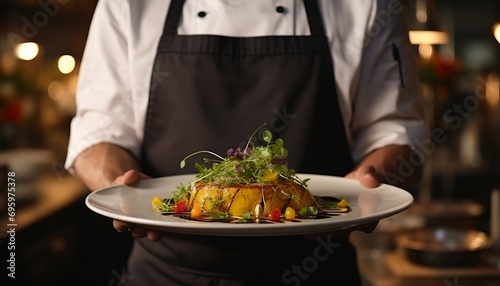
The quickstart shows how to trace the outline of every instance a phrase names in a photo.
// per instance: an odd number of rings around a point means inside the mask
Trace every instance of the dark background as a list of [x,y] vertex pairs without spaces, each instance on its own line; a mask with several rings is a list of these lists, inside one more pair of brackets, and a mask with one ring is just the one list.
[[[500,0],[437,0],[435,4],[435,20],[450,36],[449,43],[435,47],[435,56],[454,68],[445,81],[435,85],[423,82],[430,90],[427,95],[427,112],[431,113],[430,128],[443,128],[450,137],[447,141],[436,146],[436,150],[429,158],[429,171],[422,182],[423,194],[419,200],[469,200],[479,203],[484,209],[483,215],[474,221],[475,227],[488,232],[489,202],[490,190],[500,187],[500,106],[490,108],[481,100],[481,106],[470,115],[458,129],[453,129],[443,121],[443,114],[455,104],[463,103],[464,99],[476,93],[482,86],[478,79],[500,74],[500,45],[493,36],[492,24],[500,21]],[[47,95],[47,86],[54,80],[65,81],[71,77],[58,74],[55,65],[57,58],[64,54],[74,55],[78,65],[81,60],[86,37],[96,0],[79,0],[41,1],[45,3],[57,3],[57,13],[40,5],[38,0],[0,0],[0,54],[3,60],[11,55],[14,35],[25,35],[29,41],[35,41],[41,45],[40,56],[30,62],[18,62],[15,74],[8,73],[0,67],[0,86],[7,84],[16,88],[16,94],[21,100],[33,103],[34,108],[24,115],[20,122],[2,122],[2,126],[14,125],[15,134],[0,140],[0,151],[5,152],[19,148],[42,148],[52,150],[54,158],[49,169],[39,173],[53,177],[54,166],[59,166],[58,171],[64,173],[61,167],[65,158],[70,119],[73,115],[71,93],[66,101],[56,100]],[[16,234],[18,281],[25,285],[120,285],[117,279],[123,273],[126,259],[132,240],[128,235],[118,233],[111,227],[111,220],[92,213],[86,206],[82,197]],[[403,1],[409,22],[413,16],[415,1]],[[35,197],[31,197],[19,206],[18,211],[28,208]],[[6,249],[2,240],[2,261],[6,260]],[[418,56],[418,48],[414,47],[416,60],[425,65]],[[5,89],[0,88],[0,98],[5,95]],[[64,247],[62,252],[57,250],[61,243]],[[5,278],[3,266],[0,274]],[[77,76],[77,69],[70,75]],[[422,76],[427,78],[428,74],[422,72]]]

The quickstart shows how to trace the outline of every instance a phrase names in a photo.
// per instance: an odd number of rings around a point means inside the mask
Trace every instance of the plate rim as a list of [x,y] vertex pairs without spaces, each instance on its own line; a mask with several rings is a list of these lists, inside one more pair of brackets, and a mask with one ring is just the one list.
[[[184,179],[189,182],[188,178],[195,178],[196,174],[182,174],[177,175],[160,177],[142,180],[134,184],[128,185],[122,184],[101,188],[87,195],[85,199],[85,203],[88,208],[94,212],[105,217],[119,220],[130,223],[143,225],[149,228],[167,232],[201,235],[218,236],[273,236],[304,235],[325,232],[333,233],[332,232],[349,229],[361,224],[374,222],[384,218],[392,216],[409,208],[414,202],[414,196],[406,190],[389,184],[382,184],[376,188],[370,189],[359,185],[360,192],[365,191],[377,190],[381,188],[388,188],[408,196],[408,200],[397,206],[376,213],[366,217],[358,217],[350,220],[338,221],[333,222],[327,219],[317,220],[305,223],[254,224],[237,224],[239,227],[228,227],[229,223],[214,223],[200,222],[178,223],[161,220],[152,220],[148,218],[133,217],[105,207],[101,208],[97,207],[100,202],[93,198],[97,194],[119,188],[128,187],[139,189],[144,188],[158,181],[178,179]],[[337,176],[317,174],[301,173],[297,173],[297,176],[311,178],[311,183],[313,177],[319,177],[331,180],[340,180],[346,183],[351,184],[360,183],[356,180]],[[323,227],[324,231],[317,231]],[[358,206],[354,205],[351,207],[355,208]],[[112,212],[116,215],[109,214]]]

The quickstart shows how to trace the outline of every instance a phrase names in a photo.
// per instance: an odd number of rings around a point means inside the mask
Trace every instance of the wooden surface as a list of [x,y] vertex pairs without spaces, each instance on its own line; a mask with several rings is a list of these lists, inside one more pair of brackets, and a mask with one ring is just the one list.
[[401,253],[395,252],[385,254],[385,263],[395,276],[406,278],[436,278],[443,277],[441,278],[456,277],[479,277],[494,276],[498,277],[500,286],[500,269],[492,266],[482,265],[475,267],[455,267],[451,268],[441,267],[431,267],[414,263],[405,258]]
[[404,258],[397,253],[391,244],[391,235],[377,230],[370,234],[355,232],[351,234],[351,241],[357,250],[358,258],[358,264],[364,286],[450,286],[454,285],[467,286],[500,286],[500,269],[483,269],[479,268],[473,269],[461,269],[461,272],[454,269],[440,269],[415,265]]
[[[32,225],[55,213],[80,199],[84,198],[89,192],[79,180],[69,175],[59,177],[54,175],[39,179],[34,183],[34,201],[21,207],[16,207],[15,220],[14,224],[17,232],[27,228]],[[7,231],[10,227],[7,215],[3,212],[0,222],[0,235],[5,236]]]

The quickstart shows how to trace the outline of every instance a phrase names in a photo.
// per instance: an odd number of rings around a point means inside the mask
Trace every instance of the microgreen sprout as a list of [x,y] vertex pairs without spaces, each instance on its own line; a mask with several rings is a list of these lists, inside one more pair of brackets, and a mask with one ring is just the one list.
[[190,184],[188,185],[183,185],[182,183],[177,187],[176,191],[172,192],[170,198],[165,201],[161,206],[162,206],[168,210],[173,204],[187,197],[189,193],[191,188]]
[[249,219],[253,218],[254,215],[253,214],[251,211],[248,211],[246,212],[241,215],[242,220],[243,219]]
[[180,164],[180,168],[183,169],[185,167],[186,161],[189,158],[196,155],[203,153],[207,153],[212,155],[222,160],[224,160],[224,158],[217,154],[211,151],[203,150],[201,150],[193,153],[187,156],[182,160],[181,160]]
[[300,197],[296,196],[297,195],[287,193],[282,190],[280,190],[281,194],[282,194],[286,197],[293,201],[297,201],[295,202],[301,203],[301,201]]
[[164,202],[159,205],[155,208],[154,209],[155,211],[162,212],[166,212],[170,211],[171,207],[171,204],[169,204],[169,201]]
[[266,144],[263,146],[258,146],[252,143],[253,138],[261,128],[267,124],[263,124],[253,132],[246,144],[245,148],[231,148],[227,150],[227,155],[225,158],[211,151],[200,151],[190,154],[181,161],[181,168],[185,167],[186,160],[191,157],[198,154],[206,153],[218,158],[215,160],[204,159],[204,164],[195,163],[195,167],[199,172],[198,179],[205,182],[212,182],[231,185],[240,183],[244,184],[259,183],[266,182],[265,178],[268,178],[270,173],[276,173],[280,178],[301,184],[306,182],[295,177],[295,171],[288,168],[286,159],[288,152],[284,145],[283,139],[279,138],[273,141],[273,136],[270,130],[264,130],[262,133],[262,139]]
[[212,203],[212,210],[217,209],[223,202],[224,204],[225,199],[223,199],[223,198],[219,196],[219,197],[211,199],[210,200]]
[[[264,123],[251,134],[244,148],[231,148],[226,151],[226,158],[212,151],[204,150],[195,152],[185,157],[180,163],[180,168],[184,168],[186,164],[186,160],[196,155],[204,153],[215,157],[210,159],[204,158],[202,163],[197,162],[193,165],[198,171],[196,182],[201,181],[207,183],[213,183],[229,185],[242,184],[267,183],[282,180],[293,182],[305,187],[308,179],[302,180],[296,176],[295,170],[288,167],[287,162],[288,150],[284,147],[284,142],[280,137],[273,141],[273,133],[269,130],[263,130],[262,135],[262,140],[266,143],[261,146],[253,143],[252,140],[256,135],[258,131],[265,127]],[[189,185],[180,187],[176,196],[187,195],[194,182]]]
[[214,211],[210,211],[209,214],[212,219],[217,220],[225,220],[231,217],[231,215],[227,213],[218,212]]

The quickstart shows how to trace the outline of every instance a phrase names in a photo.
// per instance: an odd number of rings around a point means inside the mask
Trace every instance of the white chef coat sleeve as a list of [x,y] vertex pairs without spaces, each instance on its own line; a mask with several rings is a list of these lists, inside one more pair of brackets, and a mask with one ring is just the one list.
[[132,107],[130,70],[129,66],[127,42],[127,6],[122,4],[126,1],[104,0],[97,4],[91,24],[80,69],[78,86],[76,96],[77,111],[75,116],[72,120],[70,130],[70,136],[65,166],[71,173],[74,161],[81,152],[94,145],[103,142],[116,144],[127,149],[133,154],[138,156],[140,143],[134,128],[134,115]]
[[379,0],[374,7],[365,36],[359,71],[359,81],[354,99],[351,129],[354,143],[353,150],[353,158],[357,162],[374,149],[393,144],[398,145],[408,145],[415,149],[428,136],[427,126],[425,122],[423,99],[419,77],[416,67],[416,56],[409,42],[407,26],[401,6],[397,9],[391,9],[390,1]]

